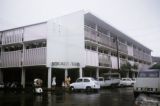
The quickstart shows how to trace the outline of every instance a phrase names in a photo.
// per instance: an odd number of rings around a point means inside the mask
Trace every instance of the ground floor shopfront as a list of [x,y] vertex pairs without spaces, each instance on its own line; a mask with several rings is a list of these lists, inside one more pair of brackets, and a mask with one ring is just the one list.
[[117,72],[121,74],[121,77],[130,77],[134,78],[135,77],[137,72],[122,72],[120,71],[107,68],[96,67],[74,68],[71,69],[69,68],[64,69],[60,68],[54,68],[52,67],[48,68],[44,66],[31,66],[33,67],[9,68],[2,68],[0,71],[0,82],[8,83],[12,83],[15,82],[20,84],[24,87],[23,88],[31,87],[33,86],[33,82],[35,78],[39,78],[42,79],[43,83],[43,86],[46,87],[51,88],[52,78],[55,77],[56,77],[56,86],[62,86],[62,82],[64,81],[65,77],[69,76],[71,78],[71,82],[75,82],[78,77],[92,77],[96,78],[102,76],[104,72],[105,73],[117,73]]

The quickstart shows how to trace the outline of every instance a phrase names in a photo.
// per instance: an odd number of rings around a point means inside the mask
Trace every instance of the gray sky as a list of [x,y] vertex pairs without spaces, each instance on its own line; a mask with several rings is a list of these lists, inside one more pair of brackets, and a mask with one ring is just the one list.
[[86,10],[91,12],[100,18],[113,26],[129,36],[152,50],[153,50],[152,55],[155,56],[160,56],[160,4],[160,0],[0,0],[0,30],[11,28],[13,27],[25,25],[34,23],[44,21],[51,18],[57,17],[63,15],[80,10]]

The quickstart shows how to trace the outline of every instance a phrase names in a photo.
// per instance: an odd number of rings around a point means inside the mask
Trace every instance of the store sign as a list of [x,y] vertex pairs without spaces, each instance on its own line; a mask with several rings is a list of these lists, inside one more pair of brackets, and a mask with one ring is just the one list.
[[66,68],[70,68],[77,67],[77,69],[80,65],[80,63],[78,62],[52,62],[51,65],[51,67]]

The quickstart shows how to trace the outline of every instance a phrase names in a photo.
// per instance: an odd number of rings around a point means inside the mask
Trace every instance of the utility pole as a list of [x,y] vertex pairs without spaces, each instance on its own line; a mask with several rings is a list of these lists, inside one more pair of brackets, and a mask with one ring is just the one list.
[[118,72],[120,68],[119,63],[119,46],[118,41],[119,43],[118,38],[116,34],[116,43],[117,55],[117,61],[118,65],[117,63],[118,68]]

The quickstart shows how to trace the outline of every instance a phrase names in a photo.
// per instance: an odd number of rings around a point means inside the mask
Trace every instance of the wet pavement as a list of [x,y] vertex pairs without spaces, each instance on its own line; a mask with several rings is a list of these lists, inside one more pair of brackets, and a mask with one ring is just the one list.
[[110,89],[100,90],[99,93],[84,93],[86,92],[66,93],[64,92],[59,90],[59,91],[55,93],[51,92],[46,92],[42,95],[36,95],[30,92],[20,92],[22,93],[16,92],[6,92],[0,91],[0,106],[160,106],[158,103],[159,103],[159,100],[155,97],[148,97],[145,95],[141,95],[137,98],[134,98],[133,93],[133,88],[113,88],[115,89]]

